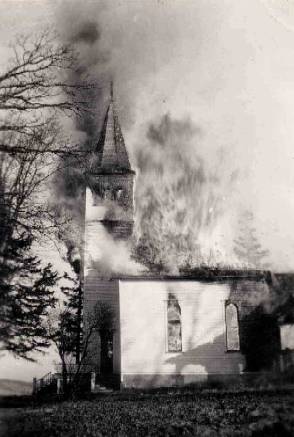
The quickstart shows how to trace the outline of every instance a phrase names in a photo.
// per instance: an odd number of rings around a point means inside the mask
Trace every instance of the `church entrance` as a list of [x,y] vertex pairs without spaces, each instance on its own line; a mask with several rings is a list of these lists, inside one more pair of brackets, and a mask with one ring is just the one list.
[[101,330],[100,332],[101,348],[101,354],[100,358],[101,366],[100,371],[101,375],[109,375],[113,373],[113,331],[111,330]]

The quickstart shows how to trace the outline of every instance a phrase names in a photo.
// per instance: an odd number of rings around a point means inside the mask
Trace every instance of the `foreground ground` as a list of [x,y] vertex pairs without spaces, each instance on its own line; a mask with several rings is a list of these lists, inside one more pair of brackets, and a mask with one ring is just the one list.
[[25,408],[19,411],[17,415],[8,421],[9,437],[23,436],[53,437],[116,436],[202,436],[262,436],[266,437],[277,436],[294,436],[294,392],[263,392],[223,393],[209,392],[181,394],[177,393],[154,395],[114,395],[87,401],[69,402],[48,405],[41,407]]

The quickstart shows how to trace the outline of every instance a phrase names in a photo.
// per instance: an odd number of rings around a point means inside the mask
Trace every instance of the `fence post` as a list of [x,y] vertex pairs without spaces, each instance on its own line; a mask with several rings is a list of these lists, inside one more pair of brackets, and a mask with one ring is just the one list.
[[33,379],[33,394],[36,394],[37,392],[37,379],[35,376]]
[[239,370],[239,374],[242,374],[244,371],[244,364],[243,363],[239,363],[238,366]]
[[284,370],[284,358],[283,354],[280,354],[280,371],[283,372]]
[[93,370],[91,373],[91,392],[94,392],[95,388],[96,374]]
[[61,394],[61,379],[59,376],[57,379],[57,394]]

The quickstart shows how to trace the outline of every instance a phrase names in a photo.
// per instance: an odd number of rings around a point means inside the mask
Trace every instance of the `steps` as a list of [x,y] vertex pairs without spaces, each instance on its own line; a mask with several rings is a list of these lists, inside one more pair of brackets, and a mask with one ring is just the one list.
[[98,394],[97,393],[101,394],[104,393],[106,394],[111,393],[112,393],[114,389],[108,388],[100,384],[95,384],[95,387],[92,393]]
[[97,374],[95,380],[95,392],[104,393],[112,392],[120,389],[120,375],[114,374],[109,375],[105,375]]

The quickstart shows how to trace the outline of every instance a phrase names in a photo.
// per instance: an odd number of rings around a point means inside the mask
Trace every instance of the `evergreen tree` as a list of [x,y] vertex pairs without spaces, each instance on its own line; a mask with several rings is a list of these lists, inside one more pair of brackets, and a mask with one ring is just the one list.
[[239,222],[239,233],[238,237],[234,241],[234,252],[240,262],[244,267],[259,268],[267,268],[267,264],[263,261],[269,254],[269,250],[264,250],[261,245],[256,234],[256,230],[253,223],[254,218],[253,214],[249,211],[245,211],[242,216]]
[[6,238],[9,243],[5,245],[5,251],[0,254],[1,263],[0,276],[0,339],[1,349],[8,350],[21,357],[31,359],[30,352],[39,351],[49,346],[50,343],[46,337],[46,331],[42,324],[43,320],[47,316],[49,308],[55,305],[56,300],[54,296],[54,287],[58,279],[57,273],[53,271],[50,264],[43,268],[38,257],[31,254],[31,248],[32,240],[30,236],[23,234],[16,237],[12,235]]
[[77,272],[77,265],[76,263],[74,269],[75,277],[64,276],[71,282],[71,285],[66,287],[62,287],[62,290],[65,295],[66,299],[64,303],[64,310],[61,317],[61,323],[69,338],[67,339],[68,346],[68,350],[74,355],[76,364],[79,364],[83,338],[82,337],[82,306],[83,302],[82,286],[79,273],[80,273],[80,265]]

